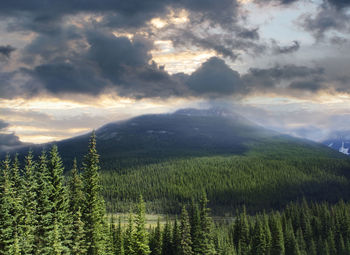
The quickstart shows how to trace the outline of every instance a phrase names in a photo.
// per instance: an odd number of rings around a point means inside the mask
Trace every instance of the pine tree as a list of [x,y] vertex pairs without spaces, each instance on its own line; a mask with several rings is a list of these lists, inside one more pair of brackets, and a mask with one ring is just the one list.
[[17,215],[14,215],[15,210],[15,201],[13,196],[13,192],[9,176],[10,170],[10,160],[8,154],[3,162],[3,166],[1,170],[0,181],[0,254],[8,255],[12,254],[13,249],[15,244],[14,234],[16,233],[16,229],[14,227],[14,222],[16,219]]
[[299,247],[296,239],[294,233],[293,228],[291,222],[289,222],[286,227],[285,246],[285,254],[288,255],[300,255]]
[[236,225],[237,229],[238,240],[240,248],[240,253],[243,255],[248,254],[249,250],[249,226],[245,207],[243,207],[243,211],[240,215],[239,217]]
[[22,248],[22,254],[29,255],[35,254],[35,236],[37,223],[36,218],[37,199],[36,195],[37,185],[35,176],[35,172],[36,164],[33,159],[33,155],[30,150],[28,154],[25,158],[25,161],[23,177],[24,178],[23,185],[23,194],[22,198],[23,202],[23,222],[21,222],[21,227],[23,231],[19,241]]
[[71,176],[68,184],[69,194],[69,217],[71,220],[71,227],[70,232],[71,230],[70,250],[72,255],[82,255],[86,253],[86,249],[84,241],[85,236],[84,233],[84,223],[82,222],[81,207],[83,200],[82,183],[77,167],[77,163],[74,158],[73,167],[71,171]]
[[193,253],[192,249],[191,232],[191,228],[187,211],[185,207],[182,208],[181,216],[180,235],[180,239],[179,254],[182,255],[192,255]]
[[174,223],[172,237],[172,247],[173,253],[174,255],[178,255],[179,254],[180,240],[181,240],[180,227],[179,227],[177,218],[175,218]]
[[260,220],[257,220],[255,224],[252,238],[252,248],[251,250],[252,254],[257,255],[263,255],[267,253],[266,246],[266,239],[264,233],[262,224]]
[[135,220],[135,233],[134,250],[137,255],[145,255],[150,254],[150,252],[148,234],[145,227],[145,205],[142,196],[140,196],[139,205],[138,203],[137,210]]
[[106,236],[104,227],[105,225],[105,211],[103,198],[101,196],[101,192],[99,172],[99,156],[96,149],[96,136],[94,131],[89,142],[89,150],[85,158],[83,166],[84,170],[83,177],[83,190],[85,195],[83,209],[83,218],[85,234],[85,247],[87,247],[87,255],[100,255],[106,253]]
[[161,255],[162,253],[162,235],[160,227],[160,222],[159,217],[157,221],[157,226],[155,227],[154,232],[152,239],[152,246],[151,250],[152,250],[151,254],[154,255]]
[[35,174],[37,186],[36,187],[37,204],[36,211],[36,221],[37,223],[35,235],[36,250],[36,254],[49,255],[53,252],[51,244],[49,243],[50,235],[54,235],[53,222],[53,216],[52,211],[53,207],[50,199],[51,189],[50,178],[47,166],[47,162],[46,153],[43,151],[40,157]]
[[216,254],[215,248],[213,240],[213,223],[211,218],[209,214],[209,208],[207,208],[207,205],[208,201],[205,193],[204,192],[200,201],[200,237],[201,241],[200,246],[201,254],[212,255],[212,254]]
[[133,217],[131,213],[130,212],[128,220],[128,224],[127,228],[125,232],[124,243],[124,251],[126,255],[135,255],[136,253],[134,249],[134,244],[135,236],[133,222]]
[[118,222],[118,226],[116,230],[115,241],[115,255],[124,255],[124,241],[122,229],[121,223],[121,219],[119,216]]
[[284,246],[284,242],[283,233],[280,220],[280,216],[281,215],[277,214],[270,217],[270,227],[272,239],[271,250],[271,255],[283,255],[285,251]]
[[162,251],[162,255],[173,255],[173,248],[172,250],[173,244],[171,226],[170,222],[168,218],[167,216],[166,221],[163,231],[163,238]]
[[49,197],[52,208],[51,208],[53,225],[57,228],[53,234],[57,236],[57,233],[59,237],[56,241],[56,236],[54,238],[57,243],[57,247],[62,247],[62,252],[65,254],[69,254],[70,238],[71,233],[69,227],[70,221],[70,217],[68,214],[68,197],[66,189],[63,182],[63,172],[64,170],[62,161],[59,155],[57,146],[53,145],[50,151],[50,156],[48,162],[48,166],[50,189],[50,193]]
[[201,252],[201,244],[200,246],[201,241],[200,232],[201,232],[200,213],[198,207],[198,205],[194,203],[194,202],[192,199],[190,214],[191,233],[192,247],[192,252],[193,250],[194,254],[197,254]]

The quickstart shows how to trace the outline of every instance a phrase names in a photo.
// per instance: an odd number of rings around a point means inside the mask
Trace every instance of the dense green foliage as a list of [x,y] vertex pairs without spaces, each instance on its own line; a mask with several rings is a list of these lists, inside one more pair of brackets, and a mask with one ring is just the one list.
[[[249,215],[244,205],[246,200],[251,207],[255,202],[252,192],[268,192],[260,188],[268,183],[272,192],[291,192],[286,184],[296,178],[296,189],[304,183],[305,189],[300,195],[304,195],[308,187],[314,192],[317,185],[316,179],[328,188],[327,192],[347,192],[347,160],[335,159],[328,161],[324,158],[317,159],[303,151],[305,159],[313,159],[308,162],[291,157],[288,162],[269,158],[272,152],[266,149],[264,163],[259,166],[258,161],[252,161],[256,152],[252,151],[251,155],[184,160],[167,162],[168,171],[190,161],[191,171],[181,171],[177,172],[182,177],[178,191],[185,189],[192,170],[199,177],[203,171],[202,186],[196,189],[194,199],[189,196],[182,200],[177,200],[178,204],[184,203],[178,220],[167,220],[164,226],[159,223],[154,227],[146,228],[145,216],[146,206],[143,198],[147,193],[138,197],[135,214],[130,213],[128,225],[122,226],[120,219],[116,225],[113,216],[109,225],[106,220],[105,205],[102,195],[107,189],[102,189],[100,175],[99,157],[97,153],[95,135],[90,140],[89,149],[82,166],[83,174],[79,173],[76,161],[66,181],[63,174],[64,168],[56,146],[52,147],[48,154],[43,152],[37,160],[30,151],[22,169],[16,156],[13,161],[8,157],[3,160],[0,170],[0,254],[8,255],[31,254],[40,254],[137,255],[210,255],[223,254],[256,255],[263,254],[274,255],[331,254],[350,255],[350,204],[341,201],[335,204],[313,202],[289,203],[284,209]],[[226,187],[224,182],[216,182],[220,175],[214,176],[217,171],[223,174],[228,171],[238,179],[237,186],[245,191],[236,196],[243,196],[238,204],[231,204],[228,208],[239,205],[241,212],[233,211],[234,219],[214,222],[208,205],[219,205],[236,197],[225,197],[225,189],[220,193],[223,199],[208,204],[207,196],[213,196],[209,189],[210,185],[215,185],[219,188]],[[270,194],[272,201],[277,193],[258,194],[259,199],[267,199]],[[289,196],[281,195],[278,206],[282,206]],[[127,197],[130,193],[124,193],[123,201],[134,201]],[[227,179],[230,184],[230,174],[226,174],[221,180]],[[339,194],[332,194],[329,198],[336,200]],[[340,189],[335,189],[331,184],[338,184]],[[263,176],[263,172],[268,173],[268,178]],[[198,173],[194,164],[198,164]],[[217,170],[210,173],[209,169]],[[140,178],[135,174],[134,179]]]
[[337,158],[316,146],[307,147],[302,143],[288,142],[277,139],[265,144],[266,148],[257,146],[245,155],[236,155],[201,157],[174,159],[157,163],[140,166],[130,167],[121,172],[115,171],[102,171],[103,192],[107,205],[108,211],[125,211],[129,209],[131,204],[137,201],[139,194],[142,193],[150,212],[180,213],[179,208],[189,203],[194,196],[198,200],[204,190],[207,194],[210,202],[209,206],[213,209],[215,214],[232,213],[235,209],[245,204],[250,212],[273,208],[277,209],[282,208],[291,201],[296,201],[304,197],[309,200],[316,201],[326,201],[335,202],[342,198],[349,198],[349,186],[350,162],[348,158],[342,157]]

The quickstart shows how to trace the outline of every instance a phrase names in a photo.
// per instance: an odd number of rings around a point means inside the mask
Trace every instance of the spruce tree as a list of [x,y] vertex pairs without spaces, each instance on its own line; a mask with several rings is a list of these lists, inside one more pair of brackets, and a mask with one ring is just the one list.
[[51,190],[50,178],[47,166],[47,162],[46,153],[43,151],[41,156],[40,156],[35,175],[37,184],[36,188],[37,204],[36,223],[37,221],[35,236],[36,250],[36,254],[50,255],[53,251],[52,246],[49,240],[54,233],[53,224],[53,212],[52,214],[53,205],[50,200]]
[[69,195],[69,217],[71,220],[71,226],[70,230],[71,232],[70,249],[72,255],[81,255],[86,254],[86,249],[84,241],[85,237],[84,228],[84,224],[82,221],[81,207],[84,199],[82,188],[83,188],[82,183],[80,176],[78,172],[76,159],[74,159],[73,166],[71,173],[70,179],[68,183]]
[[118,226],[116,230],[115,239],[115,255],[124,255],[124,241],[122,228],[121,223],[121,219],[119,216],[118,222]]
[[104,201],[101,195],[101,190],[99,172],[100,169],[99,164],[99,156],[96,149],[96,136],[94,131],[89,142],[89,150],[84,160],[83,167],[84,171],[83,176],[83,188],[85,199],[84,197],[83,210],[83,218],[85,234],[85,247],[87,247],[87,255],[100,255],[106,253],[106,235],[104,227],[105,227],[105,214]]
[[173,255],[173,248],[172,250],[173,245],[172,234],[172,230],[170,222],[168,217],[167,216],[166,221],[163,231],[163,236],[162,251],[162,255]]
[[192,250],[194,253],[195,254],[199,254],[201,251],[201,230],[200,213],[198,207],[198,205],[194,203],[194,202],[192,199],[190,214],[191,234],[192,246]]
[[262,224],[260,220],[257,220],[255,223],[254,229],[252,235],[252,244],[251,253],[257,255],[263,255],[267,253],[266,244],[266,240]]
[[300,255],[299,246],[295,237],[293,229],[291,222],[288,222],[287,227],[286,225],[285,248],[285,254],[288,255]]
[[10,170],[10,160],[8,154],[3,162],[3,165],[0,174],[0,235],[0,254],[9,255],[13,252],[15,244],[15,238],[16,229],[14,228],[14,224],[16,220],[17,215],[14,215],[15,209],[15,201],[13,196],[13,192],[9,176]]
[[145,227],[145,205],[142,196],[140,196],[139,205],[138,203],[137,210],[135,220],[135,235],[134,246],[134,250],[137,255],[146,255],[150,254],[149,241],[148,237],[148,233]]
[[216,252],[213,240],[213,223],[211,218],[209,214],[210,210],[207,206],[208,201],[205,193],[204,192],[200,201],[200,241],[201,239],[200,246],[200,254],[210,255],[215,254],[216,254]]
[[180,235],[180,239],[179,254],[182,255],[190,255],[194,254],[192,250],[191,232],[191,228],[187,211],[185,207],[182,208],[181,216]]
[[280,215],[278,214],[274,215],[273,214],[270,218],[270,226],[272,239],[271,250],[271,255],[283,255],[285,252],[284,241],[282,228],[280,220]]
[[[50,193],[49,197],[52,208],[51,210],[52,214],[52,223],[55,228],[58,228],[53,230],[55,236],[54,238],[57,243],[57,247],[62,247],[62,252],[65,254],[69,254],[70,238],[71,233],[70,230],[70,218],[68,214],[68,197],[66,189],[63,182],[63,172],[64,170],[62,161],[59,155],[57,146],[53,145],[50,151],[50,156],[48,162],[48,166],[50,189]],[[56,234],[59,237],[56,241]]]
[[134,227],[133,217],[131,213],[130,212],[128,219],[128,224],[127,228],[125,232],[124,243],[124,251],[126,255],[135,255],[136,253],[134,247],[135,236]]
[[173,253],[174,255],[178,255],[179,254],[180,240],[181,240],[180,227],[179,227],[177,218],[175,218],[174,223],[172,237],[172,247]]
[[151,250],[152,250],[151,254],[154,255],[161,255],[162,253],[162,235],[160,225],[160,221],[158,217],[156,228],[155,226],[153,237],[152,235],[152,245]]
[[36,164],[33,159],[33,155],[30,150],[28,154],[25,158],[25,161],[23,177],[24,178],[23,185],[23,194],[22,198],[23,202],[23,213],[21,225],[23,231],[19,241],[22,248],[22,254],[29,255],[35,254],[36,247],[35,246],[35,237],[37,222],[36,210],[37,206],[37,195],[36,197],[37,185],[35,175]]

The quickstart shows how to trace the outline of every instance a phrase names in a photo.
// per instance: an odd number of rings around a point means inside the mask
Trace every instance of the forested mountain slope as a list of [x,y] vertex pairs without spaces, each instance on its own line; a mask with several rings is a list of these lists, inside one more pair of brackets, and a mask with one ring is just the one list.
[[[98,152],[101,156],[103,190],[108,209],[114,211],[127,211],[142,193],[147,203],[147,208],[153,212],[165,212],[172,213],[206,190],[212,208],[216,214],[232,213],[235,208],[245,204],[248,210],[256,211],[261,209],[280,208],[289,202],[304,197],[311,200],[319,200],[336,201],[340,198],[348,199],[350,168],[350,161],[346,156],[332,150],[326,146],[309,141],[295,138],[267,130],[250,122],[237,114],[217,109],[206,110],[184,109],[171,114],[143,115],[126,121],[107,124],[96,131]],[[75,156],[80,162],[88,144],[89,134],[56,143],[66,166],[69,168]],[[50,147],[50,144],[33,147],[36,155],[44,148]]]

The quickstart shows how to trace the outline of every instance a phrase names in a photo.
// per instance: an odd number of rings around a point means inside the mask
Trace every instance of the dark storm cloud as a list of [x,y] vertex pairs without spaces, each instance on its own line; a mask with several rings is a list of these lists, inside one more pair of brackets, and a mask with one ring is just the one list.
[[9,59],[12,52],[16,50],[15,48],[9,45],[0,45],[0,60],[3,59]]
[[328,0],[326,1],[333,5],[337,7],[338,8],[345,8],[350,6],[350,2],[347,0]]
[[[98,1],[92,0],[87,0],[83,2],[76,0],[44,0],[18,1],[0,1],[0,14],[4,16],[15,16],[20,17],[20,22],[27,18],[27,22],[20,23],[27,28],[31,28],[37,31],[49,31],[51,26],[55,26],[54,22],[59,22],[64,15],[74,14],[83,12],[94,13],[102,13],[105,15],[102,23],[109,26],[125,28],[128,27],[138,27],[143,25],[153,17],[161,16],[165,14],[169,11],[168,7],[177,8],[183,8],[188,10],[215,23],[229,26],[229,25],[235,18],[235,11],[238,5],[236,0],[218,0],[214,1],[208,0],[150,0],[146,1],[140,0],[129,0],[131,1],[117,0],[113,1],[107,0],[102,0]],[[30,18],[32,22],[28,22]]]
[[0,119],[0,151],[5,151],[10,149],[15,146],[19,146],[22,144],[17,136],[13,133],[9,134],[1,132],[5,129],[10,125],[4,121]]
[[239,73],[233,70],[226,65],[224,61],[216,57],[212,57],[193,73],[191,74],[186,83],[196,96],[206,95],[209,96],[223,96],[235,94],[239,94],[244,92],[244,87],[241,79]]
[[296,79],[307,79],[315,76],[317,77],[323,75],[324,70],[319,68],[312,68],[304,66],[288,65],[283,66],[276,66],[272,68],[265,69],[251,68],[247,74],[243,78],[248,87],[252,88],[254,90],[258,90],[273,89],[277,85],[283,81],[290,81]]
[[[119,95],[137,98],[148,97],[166,97],[179,95],[183,93],[184,85],[175,78],[171,77],[162,67],[158,67],[154,62],[150,64],[151,56],[148,51],[152,48],[152,43],[144,38],[136,38],[132,41],[125,37],[117,37],[110,33],[93,30],[85,32],[86,41],[88,45],[85,50],[79,51],[65,46],[65,43],[58,44],[57,49],[50,47],[51,40],[40,40],[43,45],[43,49],[47,48],[54,51],[47,53],[44,49],[40,56],[48,56],[43,59],[43,63],[31,69],[23,69],[26,74],[30,75],[33,79],[30,84],[39,84],[43,90],[56,95],[69,93],[94,95],[102,93],[109,89],[116,90]],[[37,46],[30,45],[26,50],[30,52],[34,52],[30,49]],[[32,56],[28,53],[27,59]]]
[[4,129],[10,125],[4,121],[0,119],[0,131]]
[[322,83],[322,79],[315,79],[313,80],[308,80],[296,81],[292,82],[289,86],[290,89],[301,90],[307,91],[316,92],[322,89],[323,87]]
[[327,31],[334,30],[345,32],[349,30],[350,26],[350,21],[349,23],[350,16],[345,9],[339,9],[332,5],[324,4],[314,16],[309,15],[305,15],[303,20],[301,24],[304,29],[312,33],[316,38],[321,39]]
[[276,54],[287,54],[295,52],[299,50],[300,48],[300,44],[298,41],[294,41],[293,40],[292,45],[286,46],[280,46],[276,43],[278,42],[273,41],[273,52]]

